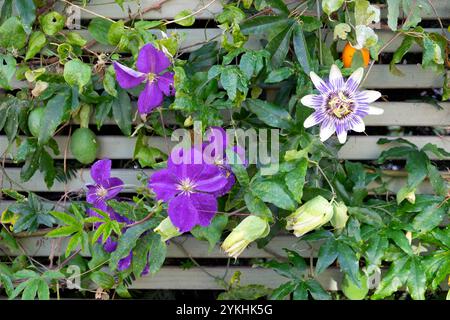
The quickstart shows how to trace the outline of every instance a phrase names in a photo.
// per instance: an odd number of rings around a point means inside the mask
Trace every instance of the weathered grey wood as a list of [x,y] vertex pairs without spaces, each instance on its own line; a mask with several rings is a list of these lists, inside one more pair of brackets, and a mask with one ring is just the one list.
[[[320,246],[320,242],[313,242],[309,244],[304,241],[300,241],[292,235],[286,235],[274,237],[265,248],[265,250],[257,248],[256,244],[251,244],[240,256],[240,258],[273,258],[277,256],[283,256],[285,253],[283,248],[294,250],[304,257],[317,256],[318,249]],[[181,236],[169,242],[167,254],[167,258],[186,258],[190,257],[197,258],[227,258],[227,256],[217,245],[210,250],[208,242],[204,241],[200,241],[191,236]],[[19,239],[20,242],[27,253],[35,257],[47,257],[50,255],[53,241],[56,250],[52,253],[56,256],[63,256],[68,240],[66,239],[52,239],[39,236]],[[0,203],[0,207],[3,211],[7,204],[13,204],[12,200],[7,203]],[[9,255],[13,256],[21,254],[20,252],[11,252],[3,248]],[[0,256],[4,254],[0,250]],[[84,255],[89,256],[85,252]]]
[[[132,0],[124,0],[124,10],[121,9],[119,5],[110,0],[95,0],[88,3],[86,9],[94,13],[94,14],[81,10],[81,19],[91,19],[97,14],[114,19],[127,19],[129,10],[133,13],[139,12],[138,2],[142,11],[156,4],[161,1],[155,0],[142,0],[138,1]],[[207,5],[212,0],[169,0],[162,5],[160,10],[152,10],[140,16],[144,19],[152,20],[169,19],[173,19],[177,13],[185,9],[190,9],[194,11],[198,10]],[[217,0],[206,10],[196,15],[197,19],[211,19],[222,10],[222,1]],[[450,6],[447,0],[433,0],[433,4],[439,16],[443,18],[450,18]],[[421,16],[425,19],[436,19],[434,12],[429,12],[422,12]],[[293,1],[286,1],[292,8],[297,3],[304,2],[299,0]],[[387,15],[387,11],[383,7],[381,15],[384,19]],[[65,6],[61,1],[59,4],[59,10]],[[312,16],[316,12],[307,12]]]
[[[182,29],[172,28],[167,30],[166,34],[168,35],[179,34],[183,39],[180,44],[180,49],[184,52],[190,52],[195,50],[208,41],[221,41],[223,31],[218,28],[192,29]],[[262,48],[262,44],[258,35],[250,35],[245,47],[249,49],[253,49],[257,50]],[[389,30],[376,30],[380,43],[384,44],[394,37],[395,33]],[[94,51],[108,53],[112,51],[118,51],[115,47],[98,43],[95,43],[90,49]],[[387,46],[384,52],[394,52],[400,45],[403,39],[403,35],[395,39],[392,43]],[[88,41],[92,40],[93,38],[87,30],[76,30],[82,37]],[[411,47],[410,52],[421,52],[422,48],[416,44]],[[345,41],[339,41],[338,46],[338,50],[341,51],[345,45]],[[162,32],[158,30],[151,31],[159,38],[163,36]],[[440,29],[424,29],[428,32],[440,32]],[[332,43],[332,37],[327,38],[328,43]],[[446,35],[450,35],[447,31]]]
[[[38,172],[27,182],[20,182],[20,169],[16,168],[7,168],[6,172],[9,178],[13,181],[19,182],[20,185],[10,183],[10,181],[5,175],[3,178],[3,188],[13,188],[16,190],[21,190],[37,192],[83,192],[86,184],[93,183],[88,170],[79,170],[76,174],[77,178],[72,179],[66,184],[56,181],[50,190],[45,186],[42,174]],[[137,174],[140,172],[150,175],[152,171],[148,170],[116,169],[112,169],[111,175],[122,179],[126,185],[123,191],[134,191],[136,187],[141,185],[137,178]],[[395,193],[406,183],[406,176],[388,176],[384,178],[388,184],[387,187],[390,192]],[[434,193],[433,189],[428,181],[424,181],[417,189],[417,193],[428,194],[432,194]],[[371,190],[379,186],[377,183],[373,183],[367,187]],[[442,172],[441,174],[447,179],[449,179],[448,173]]]
[[[425,70],[419,65],[398,65],[398,67],[405,76],[397,76],[389,72],[389,65],[374,65],[367,79],[363,85],[364,88],[383,89],[404,89],[431,88],[442,88],[444,80],[444,76],[442,73],[441,75],[429,70]],[[27,82],[14,80],[10,82],[13,88],[25,88],[30,86]]]
[[[342,159],[363,160],[377,159],[381,152],[391,147],[393,144],[385,145],[378,145],[377,142],[380,138],[385,138],[385,136],[349,136],[346,144],[339,150],[338,157]],[[100,146],[97,158],[124,159],[130,159],[133,155],[135,143],[135,138],[130,138],[122,136],[99,136],[97,139]],[[434,136],[408,136],[404,138],[421,147],[428,143],[432,143],[450,152],[450,136],[444,136],[440,137]],[[170,148],[177,143],[170,141],[170,137],[166,140],[162,137],[154,137],[149,140],[149,145],[167,153]],[[54,158],[63,160],[65,147],[67,143],[67,136],[57,136],[56,139],[62,153]],[[8,145],[6,136],[0,136],[0,153],[2,155]],[[73,156],[68,149],[67,158],[71,159]],[[429,154],[430,158],[434,159],[438,158],[433,154]],[[10,151],[11,155],[15,153],[14,147]]]
[[[353,160],[366,160],[377,159],[381,152],[395,145],[393,144],[378,145],[377,142],[380,138],[390,138],[395,139],[395,137],[369,136],[362,137],[360,136],[350,136],[347,141],[340,150],[338,154],[339,158]],[[402,137],[415,144],[419,147],[423,147],[425,144],[430,143],[434,144],[450,152],[450,136],[435,137],[427,136],[408,136],[406,137]],[[430,153],[430,157],[436,159],[436,157],[433,157]]]

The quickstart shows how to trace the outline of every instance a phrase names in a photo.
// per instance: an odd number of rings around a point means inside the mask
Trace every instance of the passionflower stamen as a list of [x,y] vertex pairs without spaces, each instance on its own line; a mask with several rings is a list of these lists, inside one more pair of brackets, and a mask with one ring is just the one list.
[[310,77],[319,94],[313,94],[304,96],[301,100],[302,105],[316,109],[304,122],[304,127],[308,128],[321,123],[320,134],[321,141],[325,141],[332,136],[335,131],[340,143],[345,143],[348,131],[365,132],[365,126],[362,118],[369,114],[376,115],[382,114],[385,110],[368,105],[375,101],[381,96],[380,92],[372,90],[367,90],[359,91],[358,88],[362,80],[363,74],[363,68],[358,69],[345,81],[338,67],[333,65],[330,71],[330,75],[328,81],[323,80],[313,72],[310,73]]

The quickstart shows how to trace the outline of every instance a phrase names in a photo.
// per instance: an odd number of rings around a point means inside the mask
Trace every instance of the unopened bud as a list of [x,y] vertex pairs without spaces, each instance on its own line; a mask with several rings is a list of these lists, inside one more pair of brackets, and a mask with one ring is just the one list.
[[270,231],[270,227],[267,221],[260,218],[256,216],[251,215],[242,220],[241,222],[228,236],[224,241],[222,245],[222,249],[230,256],[236,259],[245,249],[250,243],[260,238],[264,238],[268,235]]
[[346,206],[343,202],[333,203],[333,215],[331,221],[330,221],[332,225],[335,229],[343,229],[345,226],[349,217],[347,213],[347,208]]
[[161,239],[163,242],[167,241],[172,238],[176,237],[182,234],[177,227],[174,226],[171,221],[170,218],[166,217],[153,231],[161,235]]
[[293,230],[296,237],[300,237],[309,232],[320,227],[330,221],[333,215],[333,207],[324,197],[320,196],[316,196],[316,197],[308,201],[299,208],[296,211],[286,218],[287,222],[286,227],[287,230]]

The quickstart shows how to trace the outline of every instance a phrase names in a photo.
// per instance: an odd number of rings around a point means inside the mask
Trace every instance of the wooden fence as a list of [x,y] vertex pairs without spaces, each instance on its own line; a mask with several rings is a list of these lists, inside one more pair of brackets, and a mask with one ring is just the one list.
[[[177,266],[167,266],[155,275],[142,278],[134,282],[130,287],[137,289],[221,289],[220,285],[204,271],[217,276],[222,276],[225,272],[227,260],[225,255],[218,247],[209,252],[207,243],[197,241],[192,237],[184,236],[169,245],[168,258],[207,258],[222,259],[223,265],[185,270]],[[385,113],[380,116],[367,116],[366,127],[384,126],[445,127],[450,125],[450,102],[439,103],[443,109],[439,110],[433,105],[422,102],[379,102],[374,105],[384,109]],[[191,9],[195,11],[210,1],[196,0],[178,0],[158,1],[154,0],[124,1],[125,12],[111,0],[95,0],[88,3],[85,11],[81,11],[82,19],[92,19],[97,13],[114,19],[126,19],[128,10],[135,13],[138,8],[136,3],[140,2],[142,10],[161,2],[161,9],[149,11],[142,15],[146,19],[171,19],[182,9]],[[386,89],[426,89],[442,87],[444,76],[422,69],[420,65],[410,64],[398,66],[405,76],[399,77],[390,73],[388,65],[376,64],[364,84],[365,88]],[[318,244],[299,241],[293,236],[281,235],[273,239],[264,251],[252,246],[241,255],[242,258],[270,258],[282,253],[283,248],[295,249],[304,257],[316,256]],[[348,141],[338,154],[339,158],[353,160],[366,160],[377,159],[379,155],[386,147],[376,144],[380,136],[350,136]],[[100,145],[99,158],[105,157],[124,160],[132,158],[135,138],[99,134],[98,139]],[[26,190],[49,193],[82,189],[85,184],[90,182],[89,170],[80,170],[74,179],[65,184],[58,182],[49,190],[45,187],[42,176],[37,174],[29,181],[20,185]],[[270,270],[249,267],[237,267],[232,264],[227,273],[229,278],[235,271],[242,271],[242,284],[255,283],[275,287],[286,281],[282,277]],[[186,37],[181,47],[191,52],[201,44],[210,39],[220,40],[221,29],[216,28],[177,28],[169,29],[169,33],[184,33]],[[22,244],[30,255],[45,257],[50,254],[51,247],[58,245],[64,253],[64,242],[36,237],[21,239]],[[406,136],[404,137],[421,147],[429,141],[450,152],[450,136]],[[327,290],[338,290],[341,279],[341,275],[337,269],[331,269],[320,275],[319,281]],[[388,182],[390,192],[396,192],[404,185],[406,176],[403,172],[386,171],[384,180]],[[114,168],[111,175],[119,177],[127,184],[137,184],[137,170]],[[441,18],[450,19],[450,2],[446,0],[434,0],[433,2]],[[222,9],[221,2],[217,1],[199,14],[196,19],[210,19]],[[167,146],[161,137],[154,137],[149,140],[150,145],[167,152]],[[385,42],[392,37],[393,33],[382,26],[377,32],[380,39]],[[7,175],[14,180],[19,181],[19,168],[6,168]],[[95,51],[106,52],[111,51],[113,47],[97,44],[90,48]],[[403,38],[400,37],[386,48],[386,52],[394,52]],[[418,191],[422,193],[433,193],[429,182],[424,182]],[[0,151],[2,154],[8,144],[6,136],[0,136]],[[259,38],[250,38],[248,45],[252,48],[260,48]],[[66,136],[57,136],[56,140],[63,150],[68,140]],[[78,30],[86,39],[91,38],[86,30]],[[12,202],[2,201],[0,206],[2,210]],[[16,82],[15,87],[27,86],[26,82]],[[420,47],[414,46],[411,52],[421,52]],[[58,10],[64,10],[65,4],[60,1]],[[433,14],[423,18],[431,20],[437,19]],[[450,181],[450,173],[442,172],[445,177]],[[382,15],[386,17],[386,12],[382,9]],[[3,187],[9,187],[6,180]],[[69,152],[68,158],[74,158]]]

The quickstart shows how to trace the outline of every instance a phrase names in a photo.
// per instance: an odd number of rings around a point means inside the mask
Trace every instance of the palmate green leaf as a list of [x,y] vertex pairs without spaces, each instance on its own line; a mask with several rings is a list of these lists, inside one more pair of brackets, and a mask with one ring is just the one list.
[[255,113],[258,118],[259,119],[268,125],[277,128],[288,129],[292,127],[293,123],[292,118],[289,113],[289,112],[279,106],[273,104],[262,100],[256,99],[247,99],[244,103],[251,112]]
[[450,250],[437,250],[431,255],[424,257],[422,263],[426,273],[427,279],[431,280],[431,289],[436,290],[446,279],[449,274],[450,276]]
[[294,34],[293,38],[294,50],[297,60],[300,64],[304,72],[309,75],[310,71],[312,71],[311,64],[311,60],[306,41],[303,31],[302,25],[298,24],[295,27]]
[[384,235],[380,235],[377,233],[371,237],[367,242],[367,247],[364,254],[369,265],[375,267],[380,265],[382,261],[384,254],[387,249],[389,245],[388,239]]
[[76,226],[71,225],[67,226],[64,226],[51,231],[45,235],[47,236],[45,237],[53,238],[66,237],[71,235],[79,231],[79,228]]
[[434,144],[430,143],[427,143],[421,150],[421,151],[426,152],[430,152],[437,156],[438,158],[442,160],[446,158],[446,157],[450,157],[450,152],[448,152],[444,149],[439,147]]
[[277,83],[287,79],[293,74],[293,70],[291,68],[287,67],[283,67],[278,69],[277,69],[270,72],[265,81],[265,83]]
[[337,259],[338,255],[338,249],[337,251],[338,242],[332,237],[330,237],[326,242],[322,244],[319,250],[318,259],[315,268],[315,273],[318,275],[322,273],[324,271]]
[[117,248],[111,255],[110,265],[111,269],[115,270],[117,268],[117,264],[119,260],[129,255],[130,251],[134,248],[139,237],[145,232],[156,227],[158,222],[154,220],[148,220],[148,221],[130,228],[125,231],[119,239]]
[[407,154],[407,163],[405,168],[408,173],[408,186],[412,188],[417,187],[426,177],[428,173],[428,167],[429,160],[426,154],[422,151],[415,151]]
[[14,287],[11,279],[8,275],[2,272],[0,272],[0,283],[4,289],[8,297],[12,295],[14,291]]
[[439,204],[432,204],[419,212],[414,218],[412,222],[412,226],[419,232],[423,234],[431,230],[440,225],[444,218],[447,212],[446,206],[439,206]]
[[293,22],[289,21],[285,28],[277,35],[270,40],[265,49],[272,55],[272,64],[275,69],[281,66],[285,60],[287,54],[289,50],[290,41],[296,24]]
[[410,36],[406,35],[405,35],[400,45],[396,50],[393,55],[392,59],[389,66],[391,72],[395,74],[396,75],[401,76],[404,74],[394,65],[401,62],[404,56],[410,49],[414,43],[414,38]]
[[387,0],[388,16],[387,15],[388,20],[388,24],[389,28],[393,31],[397,30],[398,19],[400,11],[400,6],[401,0]]
[[228,221],[228,216],[223,214],[216,214],[212,221],[210,225],[206,227],[197,226],[192,229],[191,232],[194,237],[200,240],[205,240],[209,242],[209,250],[211,251],[220,239],[223,232],[227,225]]
[[269,300],[281,300],[283,299],[294,291],[297,286],[297,284],[295,281],[291,281],[284,284],[283,284],[274,290],[269,298]]
[[41,278],[38,282],[37,293],[39,301],[40,300],[49,300],[50,298],[50,291],[47,282],[42,279]]
[[24,289],[22,293],[22,300],[34,300],[37,294],[38,288],[41,281],[40,279],[31,279],[25,282],[27,284]]
[[280,208],[287,210],[295,210],[296,206],[296,202],[292,199],[290,194],[286,187],[281,182],[274,179],[271,180],[267,179],[259,179],[253,181],[250,186],[253,194],[265,202],[271,203]]
[[260,16],[247,20],[241,24],[241,30],[245,35],[256,34],[276,30],[277,28],[284,27],[288,23],[293,21],[282,16],[274,16],[264,15]]
[[379,285],[376,289],[375,293],[372,295],[372,299],[382,299],[391,295],[398,290],[401,286],[405,284],[409,276],[410,260],[408,256],[404,255],[399,259],[394,260],[391,266],[388,271],[383,277]]
[[330,300],[331,298],[330,294],[325,290],[322,287],[318,281],[314,279],[310,279],[305,282],[307,289],[311,295],[315,300]]
[[421,261],[419,257],[412,257],[410,263],[409,274],[407,280],[407,285],[408,291],[414,300],[425,300],[426,281],[426,277],[424,269]]
[[293,297],[292,295],[293,300],[308,300],[308,287],[304,281],[302,281],[299,283],[298,284],[293,292]]
[[407,254],[409,255],[413,255],[412,247],[411,246],[406,236],[402,231],[398,230],[389,229],[387,232],[387,236],[394,241],[395,244]]
[[337,258],[339,263],[340,269],[352,279],[354,283],[358,283],[359,269],[359,260],[354,250],[349,246],[341,241],[339,241],[337,245],[337,250],[338,254]]

